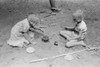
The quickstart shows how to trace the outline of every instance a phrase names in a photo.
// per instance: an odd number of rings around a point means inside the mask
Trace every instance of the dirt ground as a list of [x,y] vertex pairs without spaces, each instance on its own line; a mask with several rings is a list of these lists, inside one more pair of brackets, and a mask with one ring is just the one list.
[[[65,45],[64,39],[60,37],[57,35],[62,28],[66,26],[71,27],[73,27],[72,16],[72,14],[75,10],[80,9],[84,10],[85,14],[85,22],[87,23],[88,29],[86,38],[85,43],[92,48],[93,47],[100,47],[100,8],[100,1],[98,0],[57,0],[57,6],[63,10],[59,13],[58,13],[55,15],[48,16],[51,11],[50,12],[50,8],[49,1],[47,0],[0,0],[0,67],[100,67],[100,49],[90,50],[83,51],[79,53],[72,54],[72,56],[75,58],[72,60],[68,60],[64,59],[64,56],[59,57],[57,58],[49,59],[42,61],[34,63],[29,63],[33,60],[39,59],[41,58],[50,57],[58,55],[65,53],[69,53],[82,50],[85,49],[85,48],[81,46],[77,46],[70,48],[66,48]],[[31,54],[30,54],[26,52],[26,48],[13,48],[6,44],[6,42],[9,38],[10,36],[10,31],[13,25],[19,21],[24,19],[25,18],[26,18],[29,13],[39,14],[40,18],[43,19],[42,24],[49,27],[43,29],[48,36],[52,37],[51,42],[49,43],[44,43],[40,41],[42,40],[37,40],[38,43],[35,45],[30,45],[26,47],[28,47],[30,46],[35,48],[35,52]],[[53,45],[54,41],[58,41],[60,42],[58,46],[55,46]]]

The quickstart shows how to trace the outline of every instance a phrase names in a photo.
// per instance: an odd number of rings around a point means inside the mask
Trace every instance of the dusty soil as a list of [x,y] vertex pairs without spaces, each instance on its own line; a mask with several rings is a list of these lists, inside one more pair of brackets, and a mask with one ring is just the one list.
[[[100,22],[100,1],[98,0],[62,0],[58,0],[57,2],[58,7],[62,9],[63,10],[59,13],[56,14],[58,15],[49,16],[47,15],[51,12],[50,10],[50,6],[48,1],[46,0],[8,0],[0,0],[0,67],[100,67],[100,49],[88,51],[87,50],[79,53],[73,54],[71,55],[75,58],[74,59],[69,61],[64,59],[64,56],[39,62],[33,63],[29,63],[33,60],[34,60],[47,57],[51,57],[57,55],[59,55],[65,53],[77,51],[84,49],[85,49],[84,47],[80,46],[76,46],[72,48],[65,48],[65,40],[57,35],[59,32],[65,26],[73,27],[72,18],[72,14],[75,10],[80,9],[84,10],[85,12],[85,20],[87,24],[88,28],[87,36],[85,42],[88,46],[93,47],[100,47],[100,26],[99,28]],[[10,35],[10,31],[13,25],[19,21],[25,18],[29,13],[32,13],[39,14],[41,19],[43,19],[42,24],[48,26],[47,28],[43,29],[48,36],[53,37],[50,42],[51,43],[44,43],[40,41],[42,40],[37,40],[37,45],[31,45],[27,46],[27,47],[31,46],[35,48],[35,53],[30,54],[26,52],[26,48],[13,48],[6,44],[6,41],[9,39]],[[59,41],[59,45],[57,46],[55,46],[53,45],[54,41]],[[64,13],[61,13],[62,12]],[[46,17],[47,16],[49,17]]]

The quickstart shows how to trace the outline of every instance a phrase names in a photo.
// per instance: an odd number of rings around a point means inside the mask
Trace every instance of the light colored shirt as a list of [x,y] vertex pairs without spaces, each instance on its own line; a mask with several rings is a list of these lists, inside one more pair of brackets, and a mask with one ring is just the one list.
[[28,31],[30,27],[29,23],[27,19],[27,18],[23,20],[14,25],[11,30],[11,34],[9,40],[6,42],[10,45],[15,46],[23,46],[21,45],[25,42],[29,43],[28,42],[24,37],[22,33],[23,31],[23,33]]
[[77,28],[81,31],[86,32],[87,30],[87,26],[85,22],[83,21],[81,21],[81,24],[80,22]]

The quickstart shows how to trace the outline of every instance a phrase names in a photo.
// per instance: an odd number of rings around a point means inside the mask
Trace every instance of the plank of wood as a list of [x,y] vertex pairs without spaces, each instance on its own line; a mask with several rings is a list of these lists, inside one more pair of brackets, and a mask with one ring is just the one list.
[[85,49],[81,50],[69,53],[66,53],[54,56],[45,58],[37,59],[38,60],[33,60],[29,63],[34,63],[46,60],[50,59],[54,59],[60,57],[65,56],[69,54],[74,54],[82,52],[87,50],[90,51],[88,50],[100,49],[100,47],[91,47],[93,48]]

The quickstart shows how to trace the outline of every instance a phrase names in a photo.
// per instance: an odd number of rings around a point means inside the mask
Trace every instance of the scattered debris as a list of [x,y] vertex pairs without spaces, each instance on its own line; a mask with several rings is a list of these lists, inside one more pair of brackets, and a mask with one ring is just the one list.
[[52,15],[50,14],[47,15],[43,17],[46,18]]
[[41,26],[43,27],[39,27],[42,28],[47,28],[47,26]]

